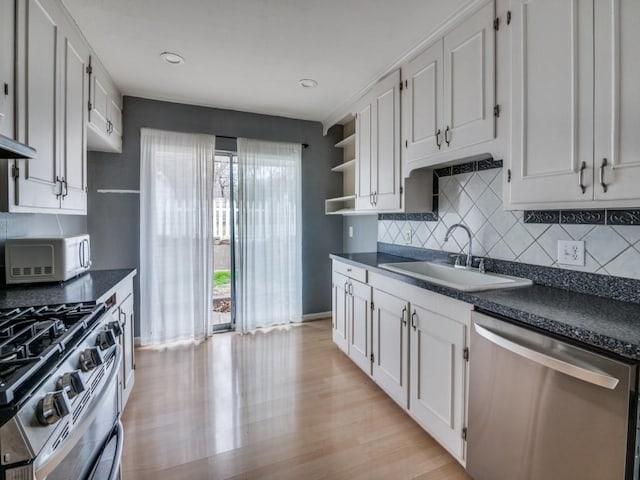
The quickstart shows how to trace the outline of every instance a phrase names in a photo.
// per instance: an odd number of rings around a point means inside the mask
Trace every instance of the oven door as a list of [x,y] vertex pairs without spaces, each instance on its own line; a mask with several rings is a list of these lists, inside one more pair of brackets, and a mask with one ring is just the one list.
[[97,398],[92,410],[86,416],[86,423],[80,426],[67,441],[67,445],[59,449],[54,456],[47,460],[45,464],[36,466],[35,473],[36,480],[86,480],[90,479],[101,480],[113,480],[119,477],[121,455],[122,451],[123,431],[119,419],[119,405],[118,372],[120,371],[121,353],[120,346],[116,346],[115,362],[112,366],[100,398]]

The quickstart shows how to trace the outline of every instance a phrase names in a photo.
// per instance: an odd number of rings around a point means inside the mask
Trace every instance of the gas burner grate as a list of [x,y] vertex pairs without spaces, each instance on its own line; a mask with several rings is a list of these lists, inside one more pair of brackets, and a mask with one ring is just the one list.
[[97,321],[104,309],[102,305],[79,303],[39,307],[17,308],[0,312],[0,405],[5,405],[19,400],[19,396],[45,378],[49,372],[49,366],[77,344],[86,332]]

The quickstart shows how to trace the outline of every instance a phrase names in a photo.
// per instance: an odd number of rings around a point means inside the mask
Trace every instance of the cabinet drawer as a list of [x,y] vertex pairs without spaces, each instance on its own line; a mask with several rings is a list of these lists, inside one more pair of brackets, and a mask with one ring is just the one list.
[[339,273],[348,277],[359,281],[365,283],[367,282],[367,270],[352,265],[337,261],[333,261],[333,271]]

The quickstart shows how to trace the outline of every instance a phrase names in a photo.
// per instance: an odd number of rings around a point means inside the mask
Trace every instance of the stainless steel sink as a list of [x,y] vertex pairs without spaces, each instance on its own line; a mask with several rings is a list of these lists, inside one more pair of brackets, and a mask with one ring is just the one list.
[[382,268],[436,284],[466,292],[473,292],[486,290],[501,289],[532,285],[532,280],[492,273],[482,273],[477,270],[469,268],[457,268],[453,266],[423,261],[415,262],[390,263],[378,265]]

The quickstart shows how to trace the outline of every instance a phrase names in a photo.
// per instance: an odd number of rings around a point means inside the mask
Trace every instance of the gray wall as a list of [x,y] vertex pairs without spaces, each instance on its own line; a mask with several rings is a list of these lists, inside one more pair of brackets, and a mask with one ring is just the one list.
[[[302,201],[303,313],[308,314],[331,310],[331,267],[328,253],[342,250],[342,221],[341,217],[324,215],[324,199],[342,195],[341,175],[330,172],[331,166],[340,162],[342,152],[332,146],[342,137],[339,129],[332,130],[325,138],[320,123],[270,116],[164,102],[125,96],[123,117],[124,125],[123,154],[111,154],[93,152],[89,153],[89,204],[88,228],[92,240],[94,269],[139,267],[139,197],[132,194],[97,194],[96,189],[139,189],[140,171],[140,130],[144,127],[174,131],[310,144],[302,153]],[[136,292],[139,296],[139,285],[136,280]]]
[[[373,252],[377,251],[378,224],[377,215],[364,215],[362,216],[345,216],[343,220],[343,253],[349,253]],[[353,237],[349,237],[349,227],[352,227],[353,233]]]
[[[87,221],[85,216],[67,215],[31,214],[11,213],[0,213],[0,263],[3,273],[5,264],[4,251],[5,238],[9,238],[25,236],[38,236],[71,235],[82,234],[87,233]],[[5,283],[4,272],[1,276],[0,283]]]

